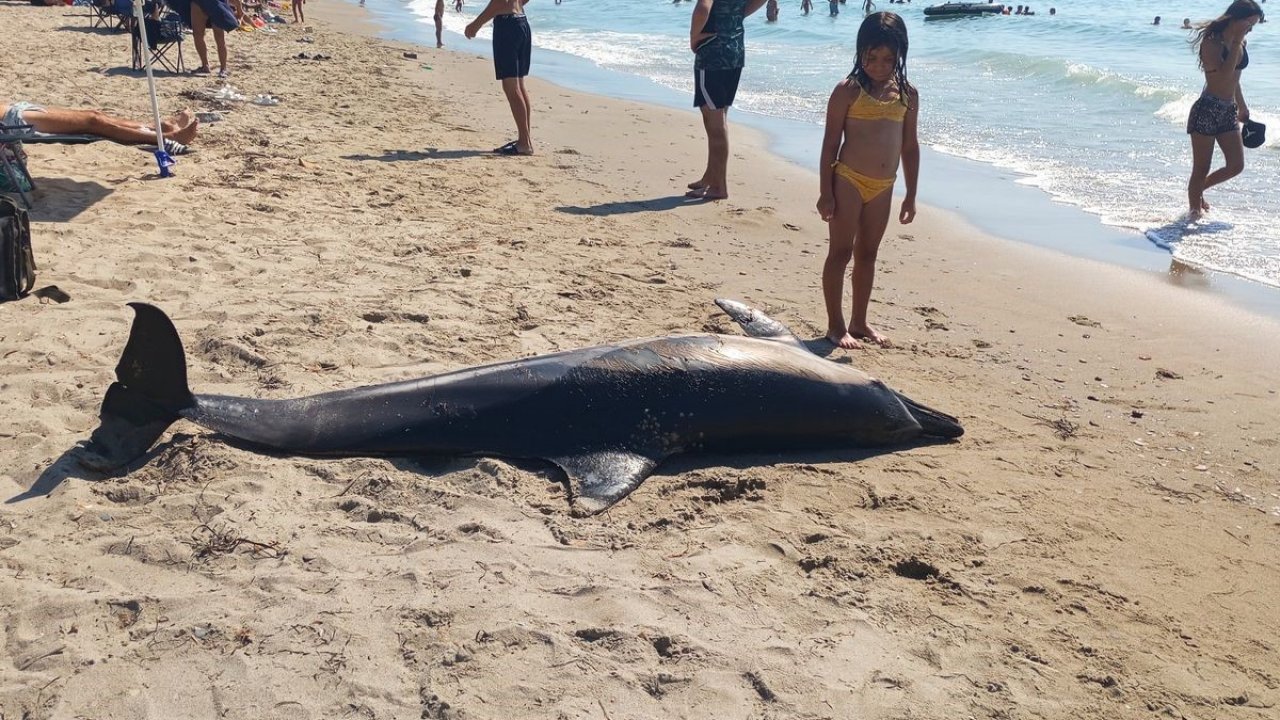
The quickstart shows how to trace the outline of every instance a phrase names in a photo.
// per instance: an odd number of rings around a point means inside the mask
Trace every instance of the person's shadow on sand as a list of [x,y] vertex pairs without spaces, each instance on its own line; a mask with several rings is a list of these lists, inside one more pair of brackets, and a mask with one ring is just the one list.
[[487,156],[500,157],[491,151],[457,149],[459,150],[441,150],[437,148],[427,148],[423,150],[385,150],[382,155],[373,155],[365,154],[342,156],[345,160],[364,161],[397,162],[428,160],[452,160]]
[[33,196],[34,208],[30,211],[31,219],[46,222],[68,222],[112,193],[112,189],[97,182],[89,181],[80,181],[64,178],[39,178],[38,186]]
[[567,214],[578,215],[605,216],[646,212],[655,212],[668,211],[679,207],[705,204],[707,200],[699,198],[689,198],[682,194],[643,200],[633,200],[604,203],[588,206],[558,206],[556,210]]

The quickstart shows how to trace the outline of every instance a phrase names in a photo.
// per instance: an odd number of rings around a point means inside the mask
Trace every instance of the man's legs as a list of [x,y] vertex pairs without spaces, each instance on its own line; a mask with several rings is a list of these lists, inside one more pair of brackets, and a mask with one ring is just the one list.
[[[47,108],[43,110],[27,110],[23,112],[23,120],[33,126],[37,132],[53,134],[86,134],[95,135],[124,144],[146,144],[155,142],[155,132],[141,123],[113,117],[99,111],[58,108]],[[170,135],[175,141],[186,144],[194,140],[198,124],[193,118],[187,126],[175,130]]]
[[503,89],[509,103],[518,134],[516,145],[517,152],[521,154],[532,154],[534,150],[531,138],[531,113],[529,99],[523,85],[523,78],[515,77],[508,77],[501,80]]

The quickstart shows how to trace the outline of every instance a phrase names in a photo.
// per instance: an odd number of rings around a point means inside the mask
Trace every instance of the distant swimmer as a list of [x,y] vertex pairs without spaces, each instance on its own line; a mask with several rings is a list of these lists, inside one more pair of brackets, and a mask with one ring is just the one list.
[[1153,26],[1157,26],[1159,25],[1161,20],[1161,16],[1155,16],[1155,17],[1152,24]]
[[779,15],[779,11],[778,0],[767,0],[766,7],[766,21],[772,23],[777,22]]
[[802,0],[801,5],[801,9],[803,14],[807,16],[811,12],[812,8],[812,4],[811,0]]
[[1191,23],[1190,18],[1184,18],[1181,30],[1182,29],[1193,29]]
[[838,0],[830,0],[829,4],[830,6],[830,16],[835,17],[839,15],[839,4]]

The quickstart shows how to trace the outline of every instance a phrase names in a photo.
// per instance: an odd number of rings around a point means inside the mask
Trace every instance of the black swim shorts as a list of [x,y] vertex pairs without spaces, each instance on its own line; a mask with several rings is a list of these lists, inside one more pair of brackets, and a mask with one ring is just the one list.
[[1233,101],[1224,99],[1207,93],[1201,95],[1192,106],[1188,118],[1187,133],[1211,136],[1215,136],[1239,130],[1237,104]]
[[522,15],[507,14],[495,17],[493,21],[493,56],[497,79],[525,77],[529,74],[531,50],[531,32],[526,16]]
[[734,100],[742,72],[741,68],[725,70],[717,70],[695,69],[694,107],[706,107],[710,109],[720,109],[730,107]]

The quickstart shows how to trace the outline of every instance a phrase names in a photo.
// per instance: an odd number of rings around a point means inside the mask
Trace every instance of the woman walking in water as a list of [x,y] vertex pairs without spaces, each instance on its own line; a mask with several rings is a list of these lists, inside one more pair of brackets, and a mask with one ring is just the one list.
[[[1198,27],[1192,38],[1192,45],[1198,51],[1199,65],[1205,76],[1204,90],[1190,110],[1187,131],[1191,138],[1193,161],[1188,187],[1189,217],[1196,220],[1210,208],[1203,195],[1205,190],[1238,175],[1245,168],[1240,123],[1249,120],[1249,110],[1242,93],[1240,82],[1241,73],[1250,63],[1244,38],[1265,15],[1255,0],[1234,0],[1223,15]],[[1210,174],[1215,141],[1221,149],[1226,163]]]

